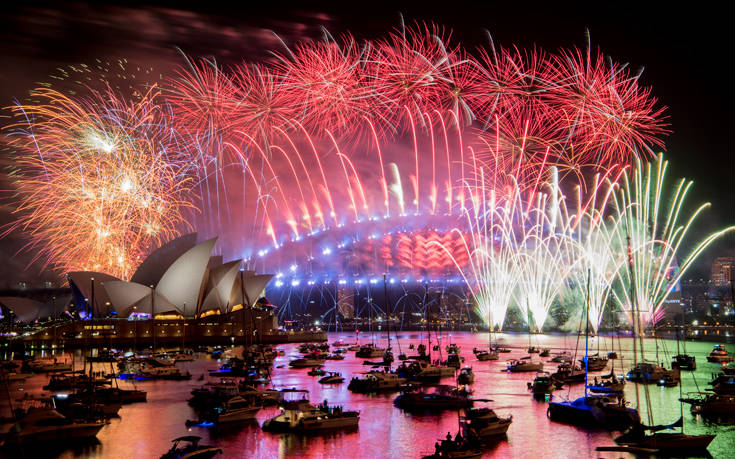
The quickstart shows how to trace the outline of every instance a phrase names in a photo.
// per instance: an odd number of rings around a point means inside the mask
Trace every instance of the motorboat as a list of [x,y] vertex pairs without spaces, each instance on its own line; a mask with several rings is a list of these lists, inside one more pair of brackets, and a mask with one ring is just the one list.
[[214,422],[219,424],[254,419],[258,412],[263,405],[254,397],[245,398],[241,396],[235,396],[221,406],[214,409],[214,413],[215,417]]
[[33,375],[29,373],[18,373],[11,371],[2,371],[0,374],[0,382],[6,382],[25,381],[29,377]]
[[332,343],[333,348],[334,347],[347,347],[348,345],[343,339],[339,339]]
[[729,356],[725,346],[721,344],[717,344],[708,356],[707,359],[708,362],[719,363],[727,363],[733,361],[733,357]]
[[550,361],[556,363],[567,363],[571,362],[572,358],[567,352],[563,352],[555,354]]
[[451,343],[445,347],[446,351],[449,354],[459,354],[460,352],[460,348],[457,344],[453,343]]
[[411,361],[406,361],[396,369],[398,375],[412,381],[429,382],[439,382],[441,378],[453,377],[456,369],[448,367],[435,365],[423,360],[413,360]]
[[672,358],[671,368],[677,368],[681,370],[693,371],[697,369],[696,361],[696,357],[686,354],[678,354]]
[[276,432],[295,432],[326,430],[357,427],[359,423],[359,411],[345,411],[339,406],[330,407],[325,403],[315,407],[305,400],[292,402],[284,402],[281,412],[276,416],[265,421],[262,427],[263,431]]
[[679,369],[675,368],[671,370],[668,370],[656,364],[648,362],[640,362],[626,374],[626,379],[630,381],[645,384],[658,384],[662,381],[674,380],[677,384],[680,379],[680,374]]
[[189,362],[197,360],[194,354],[183,352],[179,352],[181,353],[177,353],[172,356],[172,360],[176,363],[181,362]]
[[582,369],[585,369],[587,364],[589,366],[588,371],[601,371],[607,366],[608,362],[608,357],[602,357],[598,354],[588,356],[585,364],[585,359],[579,359]]
[[435,443],[435,450],[433,454],[422,456],[422,459],[478,459],[482,457],[484,451],[473,442],[467,441],[466,438],[460,438],[459,432],[453,441],[449,433],[446,439],[441,439]]
[[88,387],[93,385],[102,386],[108,384],[109,380],[105,378],[97,378],[84,374],[81,372],[74,372],[70,373],[58,373],[52,374],[47,384],[43,386],[43,390],[54,391],[71,390],[83,386]]
[[534,379],[533,382],[528,382],[527,385],[528,389],[531,390],[534,396],[544,396],[552,393],[555,388],[555,383],[551,376],[548,372],[539,372]]
[[382,349],[372,344],[366,344],[368,345],[361,346],[359,350],[354,354],[359,358],[369,358],[367,359],[383,357],[385,353],[385,349]]
[[549,357],[550,355],[550,349],[546,348],[539,353],[540,358],[541,357]]
[[447,359],[444,363],[445,366],[457,369],[459,369],[464,361],[464,358],[459,355],[460,354],[458,354],[452,353],[448,354]]
[[464,438],[471,440],[484,440],[488,438],[506,434],[509,427],[512,422],[512,416],[505,418],[498,417],[494,410],[487,408],[477,410],[468,410],[466,416],[460,419],[460,427]]
[[623,397],[596,394],[581,397],[574,400],[555,402],[550,402],[547,411],[547,415],[552,421],[572,424],[587,427],[595,427],[615,430],[628,427],[641,421],[637,410],[627,407]]
[[440,385],[435,387],[432,392],[423,391],[402,393],[394,400],[394,405],[407,411],[414,410],[438,410],[468,408],[472,406],[474,402],[467,390],[458,388],[453,386]]
[[141,379],[146,379],[153,380],[157,379],[172,380],[186,380],[191,379],[191,375],[189,371],[183,372],[178,368],[172,366],[170,367],[154,367],[142,366],[139,375]]
[[604,375],[598,379],[598,377],[594,377],[593,383],[588,386],[588,388],[591,392],[596,393],[623,394],[625,384],[625,379],[617,376],[613,371],[609,375]]
[[344,360],[345,358],[345,356],[341,354],[337,353],[332,353],[334,354],[329,354],[326,356],[326,360]]
[[399,376],[394,373],[376,371],[367,373],[363,378],[353,377],[348,386],[348,390],[358,393],[367,393],[385,391],[398,391],[406,385],[407,379]]
[[168,452],[162,455],[160,459],[211,459],[217,455],[222,453],[221,449],[210,446],[202,445],[198,445],[202,437],[190,435],[191,436],[184,436],[174,439],[172,447]]
[[293,368],[301,368],[320,367],[324,365],[325,361],[324,359],[307,357],[308,358],[301,358],[293,360],[289,362],[289,366]]
[[507,366],[507,372],[537,372],[543,370],[543,362],[535,362],[530,360],[530,356],[522,359],[508,361]]
[[551,378],[561,383],[569,385],[576,383],[580,383],[585,381],[585,371],[578,366],[572,366],[571,363],[563,363],[557,366],[557,371],[551,375]]
[[339,372],[329,372],[327,375],[320,378],[318,382],[322,384],[338,384],[344,382],[344,379]]
[[475,379],[475,375],[473,372],[471,367],[463,367],[457,377],[457,385],[468,385],[473,384]]
[[536,353],[540,353],[540,351],[537,347],[533,346],[531,346],[527,349],[527,353],[529,354]]
[[484,361],[497,360],[500,358],[499,357],[498,353],[493,351],[489,352],[484,350],[476,350],[474,353],[478,361]]
[[105,424],[102,420],[90,421],[74,421],[66,417],[53,408],[41,408],[31,407],[25,415],[16,422],[4,436],[4,441],[8,444],[23,447],[31,447],[43,444],[57,446],[69,444],[94,438]]

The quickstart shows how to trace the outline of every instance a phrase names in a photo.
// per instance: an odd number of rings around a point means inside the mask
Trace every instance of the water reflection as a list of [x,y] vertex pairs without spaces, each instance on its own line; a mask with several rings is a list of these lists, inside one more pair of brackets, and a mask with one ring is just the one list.
[[[324,401],[362,412],[357,430],[310,435],[278,434],[261,432],[260,424],[279,413],[273,406],[261,410],[256,420],[216,428],[186,427],[185,421],[197,417],[187,402],[191,391],[209,380],[208,371],[217,368],[218,362],[207,357],[177,365],[193,374],[191,381],[119,382],[121,388],[137,387],[148,391],[148,402],[122,406],[119,419],[114,419],[99,432],[99,444],[63,451],[61,458],[89,457],[94,458],[127,457],[156,458],[169,449],[171,440],[182,435],[200,435],[203,443],[222,448],[226,457],[270,458],[275,457],[319,457],[412,458],[433,452],[435,441],[458,430],[458,414],[451,411],[434,414],[405,412],[392,405],[396,394],[353,394],[347,390],[349,379],[370,370],[350,352],[344,361],[326,361],[325,371],[339,371],[345,379],[344,384],[322,385],[318,383],[319,376],[307,376],[307,369],[288,369],[288,362],[299,355],[295,344],[279,346],[286,354],[275,359],[272,377],[275,388],[297,387],[308,390],[313,403]],[[472,354],[472,348],[488,346],[488,334],[453,333],[442,337],[441,353],[450,341],[458,344],[477,377],[472,387],[476,398],[492,399],[488,405],[503,417],[514,416],[506,437],[488,445],[484,458],[523,457],[633,457],[622,453],[595,452],[597,446],[613,444],[613,434],[605,431],[588,431],[549,421],[546,415],[546,400],[534,400],[525,384],[534,378],[534,373],[505,373],[506,360],[524,356],[530,338],[526,335],[503,334],[501,344],[513,347],[513,351],[496,361],[478,362]],[[718,433],[709,450],[714,457],[730,457],[735,444],[735,422],[720,424],[693,418],[685,404],[684,415],[686,432],[691,434]],[[696,355],[698,367],[696,372],[682,372],[682,393],[702,391],[719,366],[706,362],[706,356],[712,349],[712,343],[687,342],[687,353]],[[679,389],[650,386],[649,395],[655,423],[673,423],[680,416]],[[536,347],[549,347],[554,352],[577,345],[576,336],[550,335],[534,335],[531,339]],[[651,340],[646,340],[646,358],[670,366],[670,355],[676,351],[675,341],[660,342],[657,347]],[[620,358],[613,363],[616,373],[622,374],[632,367],[632,341],[628,338],[613,341]],[[23,384],[11,383],[9,395],[14,399],[26,393],[40,393],[49,376],[35,375]],[[399,343],[393,340],[394,352],[407,349],[409,344],[418,345],[422,337],[419,333],[401,333]],[[584,387],[580,384],[552,392],[553,400],[577,398]],[[609,337],[591,339],[590,347],[603,355],[614,346]],[[627,400],[636,405],[636,385],[628,383],[625,390]],[[1,417],[10,415],[8,397],[0,396]],[[639,387],[641,416],[646,420],[645,392]],[[81,351],[68,354],[78,368],[82,367]],[[332,334],[329,341],[342,338],[347,342],[354,342],[354,335]],[[553,372],[558,365],[543,357],[545,370]],[[576,358],[582,357],[584,341],[578,343],[580,350]],[[596,375],[610,373],[610,365]],[[378,343],[384,346],[386,342],[383,335]]]

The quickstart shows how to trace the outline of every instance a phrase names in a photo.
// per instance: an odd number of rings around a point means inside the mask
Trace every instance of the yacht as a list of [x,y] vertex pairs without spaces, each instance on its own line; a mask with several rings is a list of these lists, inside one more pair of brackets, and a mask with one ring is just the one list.
[[52,361],[45,360],[43,361],[37,360],[26,362],[24,362],[24,367],[27,367],[30,371],[35,372],[47,372],[72,371],[72,363],[67,361],[61,362],[57,361],[57,359],[53,359]]
[[537,372],[543,370],[543,362],[535,362],[531,361],[529,357],[531,356],[517,360],[512,360],[508,361],[507,366],[507,372]]
[[626,374],[626,379],[632,382],[647,384],[658,384],[662,381],[667,381],[674,380],[677,385],[680,378],[679,368],[668,370],[655,364],[648,362],[640,362]]
[[592,383],[589,387],[589,390],[594,393],[623,394],[625,383],[625,379],[618,377],[613,371],[610,374],[601,376],[599,379],[595,377]]
[[464,438],[471,440],[483,440],[492,437],[506,434],[509,427],[512,422],[512,416],[505,418],[500,418],[492,409],[486,408],[475,410],[468,410],[466,416],[460,420],[460,425]]
[[223,405],[214,409],[215,420],[218,424],[232,422],[254,419],[258,412],[261,408],[262,404],[257,401],[255,397],[250,397],[247,399],[241,396],[236,396],[227,401],[224,405]]
[[555,388],[554,381],[548,372],[539,372],[534,379],[533,382],[528,382],[527,385],[528,389],[532,391],[533,395],[541,397],[552,393]]
[[733,359],[728,353],[725,346],[721,344],[717,344],[708,356],[707,359],[708,362],[719,363],[727,363],[733,360]]
[[704,398],[692,403],[691,411],[693,415],[699,414],[706,417],[718,417],[735,416],[735,395],[730,395],[708,394]]
[[78,422],[70,420],[52,408],[30,408],[24,416],[10,428],[4,439],[7,443],[20,446],[38,446],[42,442],[57,445],[71,443],[90,439],[95,437],[100,430],[106,423],[102,421],[90,421]]
[[[587,360],[587,364],[589,365],[588,371],[592,372],[593,371],[601,371],[607,366],[608,362],[608,357],[602,357],[598,354],[588,356]],[[585,369],[585,359],[579,359],[582,368]]]
[[407,361],[397,368],[397,372],[399,376],[404,377],[410,380],[424,382],[439,382],[440,378],[453,377],[455,372],[454,368],[435,365],[423,360],[414,360],[412,361]]
[[434,391],[430,392],[421,391],[417,392],[411,392],[400,394],[394,401],[394,405],[405,410],[437,410],[467,408],[471,407],[474,401],[470,396],[468,391],[451,386],[440,385],[435,387]]
[[498,360],[499,356],[497,352],[491,351],[493,352],[489,352],[484,350],[481,350],[474,352],[476,357],[479,361],[483,361]]
[[211,459],[215,456],[222,453],[221,449],[210,446],[202,445],[198,445],[202,437],[196,436],[183,436],[172,440],[173,444],[171,448],[168,452],[161,456],[161,459]]
[[368,344],[361,347],[356,353],[356,357],[361,358],[376,358],[383,357],[385,353],[384,349],[379,348],[372,344]]
[[557,366],[557,371],[551,375],[554,380],[564,384],[571,384],[585,382],[586,371],[577,366],[572,367],[571,363],[563,363]]
[[263,431],[280,432],[307,431],[328,430],[357,427],[359,423],[359,411],[345,411],[339,406],[331,407],[325,404],[316,407],[303,400],[292,402],[284,402],[281,413],[274,417],[265,421],[262,427]]
[[720,395],[735,395],[735,376],[728,374],[719,374],[710,384],[712,387],[712,391]]
[[178,368],[172,366],[168,367],[152,367],[144,365],[141,368],[139,375],[141,379],[155,379],[178,380],[184,380],[191,379],[191,374],[187,371],[183,372]]
[[381,372],[377,371],[368,373],[362,378],[353,377],[348,386],[348,390],[358,393],[366,393],[384,391],[395,391],[399,390],[406,385],[407,379],[400,377],[395,373]]

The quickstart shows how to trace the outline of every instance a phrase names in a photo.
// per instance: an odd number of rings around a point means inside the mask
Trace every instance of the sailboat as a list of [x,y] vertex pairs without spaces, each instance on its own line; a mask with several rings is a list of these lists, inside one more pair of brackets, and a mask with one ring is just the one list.
[[[704,451],[716,435],[690,435],[684,433],[683,420],[683,402],[680,400],[680,408],[682,415],[678,421],[668,425],[655,425],[647,426],[639,421],[633,424],[628,431],[616,438],[615,442],[621,445],[640,448],[650,448],[661,451]],[[633,313],[633,332],[634,346],[636,341],[640,339],[640,347],[641,355],[644,355],[640,320],[637,307],[635,291],[631,296]],[[677,426],[682,430],[678,433],[661,432],[662,430],[675,429]],[[634,279],[633,264],[631,259],[628,268],[630,272],[631,279]],[[653,419],[650,404],[648,408],[650,423]],[[648,393],[648,386],[643,386],[646,393],[646,400],[649,400]],[[628,253],[631,254],[630,239],[628,236]],[[635,282],[631,281],[631,289],[634,289]],[[636,384],[636,394],[638,394],[638,388]],[[680,399],[682,390],[680,385]]]
[[588,272],[587,303],[585,318],[586,323],[585,330],[585,389],[584,396],[577,399],[557,402],[550,402],[547,411],[548,417],[553,421],[568,423],[586,427],[600,427],[608,429],[616,429],[623,428],[640,423],[640,417],[637,410],[627,406],[623,397],[615,395],[601,394],[589,394],[587,381],[589,368],[588,361],[589,351],[588,346],[589,324],[589,274]]

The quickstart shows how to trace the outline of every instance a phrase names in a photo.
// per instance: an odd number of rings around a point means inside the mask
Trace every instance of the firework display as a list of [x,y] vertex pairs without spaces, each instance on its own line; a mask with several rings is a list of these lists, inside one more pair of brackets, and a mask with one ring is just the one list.
[[[699,210],[681,226],[681,206],[690,184],[675,189],[672,204],[664,196],[662,159],[655,164],[659,174],[652,178],[644,165],[662,147],[667,128],[664,110],[634,72],[589,47],[555,52],[493,45],[471,50],[453,42],[450,32],[430,23],[397,29],[381,39],[360,41],[348,34],[274,48],[272,60],[220,67],[213,59],[184,59],[182,66],[160,84],[125,95],[110,88],[66,95],[49,87],[32,93],[38,101],[16,105],[10,139],[19,152],[17,223],[12,227],[27,230],[37,254],[59,270],[101,270],[125,279],[149,250],[192,224],[203,237],[220,236],[222,256],[245,259],[246,268],[277,274],[276,286],[369,284],[377,279],[422,283],[463,280],[481,317],[492,327],[502,328],[508,309],[514,306],[533,329],[541,330],[559,296],[569,294],[588,308],[591,325],[596,330],[611,297],[628,312],[634,295],[646,320],[655,320],[664,298],[695,257],[722,232],[715,233],[686,255],[679,248]],[[631,238],[633,269],[625,270],[626,234]],[[669,274],[679,257],[684,260],[676,275]]]
[[62,273],[82,269],[107,273],[126,279],[149,252],[185,228],[182,212],[191,207],[193,178],[189,175],[184,156],[179,156],[182,148],[169,126],[170,116],[160,104],[158,88],[153,87],[136,102],[119,99],[112,92],[96,93],[84,99],[72,99],[52,89],[34,90],[33,97],[39,102],[13,108],[16,114],[24,119],[11,139],[13,145],[25,153],[18,158],[15,179],[22,197],[17,207],[19,218],[14,225],[32,236],[28,246]]

